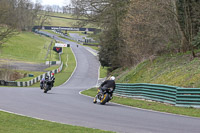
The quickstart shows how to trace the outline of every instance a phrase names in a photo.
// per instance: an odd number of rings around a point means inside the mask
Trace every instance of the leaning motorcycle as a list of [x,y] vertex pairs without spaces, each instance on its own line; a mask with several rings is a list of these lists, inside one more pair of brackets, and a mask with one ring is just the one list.
[[112,90],[114,89],[110,88],[109,88],[102,92],[101,93],[100,88],[98,88],[97,93],[97,94],[94,99],[93,102],[93,103],[97,103],[97,101],[100,101],[100,104],[104,105],[105,103],[110,101],[112,98]]
[[44,89],[44,93],[47,93],[47,91],[51,90],[52,86],[53,88],[53,80],[47,79],[49,80],[45,80],[44,88],[42,89]]
[[47,91],[51,90],[52,86],[53,88],[54,79],[52,80],[48,78],[50,77],[46,77],[46,78],[41,80],[40,83],[40,88],[44,90],[44,93],[47,93]]

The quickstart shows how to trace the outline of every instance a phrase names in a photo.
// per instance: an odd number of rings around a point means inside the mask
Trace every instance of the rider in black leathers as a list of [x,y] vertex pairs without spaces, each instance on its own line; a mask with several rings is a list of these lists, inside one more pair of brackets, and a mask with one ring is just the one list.
[[115,82],[115,78],[113,75],[110,79],[103,82],[98,89],[97,94],[94,99],[93,102],[93,103],[97,103],[97,99],[99,95],[99,90],[101,94],[108,89],[111,89],[109,91],[110,97],[108,101],[107,101],[108,103],[110,99],[111,100],[112,99],[112,95],[115,89],[115,85],[116,87]]
[[109,88],[112,88],[111,95],[112,98],[112,94],[115,89],[116,85],[115,84],[115,77],[113,76],[108,80],[104,81],[100,86],[100,91],[102,92]]
[[51,81],[50,87],[50,91],[51,89],[54,85],[55,79],[54,73],[51,73],[49,77],[49,75],[44,76],[46,77],[41,79],[43,80],[40,81],[40,88],[43,89],[44,89],[44,86],[45,82],[50,81]]
[[[109,91],[110,95],[110,99],[109,100],[113,99],[112,98],[112,95],[115,89],[115,77],[113,76],[108,80],[104,81],[100,86],[99,89],[101,93],[102,93],[108,89],[111,89]],[[93,101],[93,103],[97,103],[98,92],[97,90],[97,95],[95,97]]]

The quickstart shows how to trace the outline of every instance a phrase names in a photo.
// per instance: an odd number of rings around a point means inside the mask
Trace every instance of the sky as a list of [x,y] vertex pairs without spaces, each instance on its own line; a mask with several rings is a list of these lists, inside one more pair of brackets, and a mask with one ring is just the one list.
[[32,2],[41,1],[41,4],[44,5],[57,5],[61,6],[70,4],[70,1],[72,0],[31,0]]

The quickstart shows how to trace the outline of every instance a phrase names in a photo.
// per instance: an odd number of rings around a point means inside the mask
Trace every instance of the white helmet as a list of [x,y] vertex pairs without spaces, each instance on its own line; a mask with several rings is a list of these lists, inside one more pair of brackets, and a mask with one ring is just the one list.
[[110,80],[115,80],[115,78],[116,77],[112,76],[111,75]]

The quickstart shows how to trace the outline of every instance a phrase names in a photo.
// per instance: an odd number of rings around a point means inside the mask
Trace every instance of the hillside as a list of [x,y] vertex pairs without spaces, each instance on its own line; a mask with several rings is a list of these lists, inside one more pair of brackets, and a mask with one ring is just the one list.
[[177,86],[184,87],[188,87],[199,88],[200,86],[200,79],[199,81],[200,73],[200,59],[196,58],[192,59],[190,55],[184,54],[186,55],[182,55],[178,54],[180,55],[167,56],[157,57],[152,61],[148,60],[143,62],[139,64],[135,67],[134,68],[130,68],[118,69],[113,72],[118,78],[117,82],[122,83],[144,83],[163,84]]
[[[0,56],[1,59],[11,59],[23,61],[27,62],[31,62],[44,63],[46,54],[48,49],[49,44],[50,44],[52,39],[42,36],[29,32],[22,32],[16,36],[14,36],[7,41],[7,42],[2,45]],[[54,51],[52,57],[53,58],[58,58]]]
[[49,67],[50,66],[45,65],[45,61],[48,60],[59,60],[57,55],[56,52],[51,51],[51,57],[49,53],[47,57],[47,54],[48,48],[52,40],[52,39],[42,36],[29,32],[21,32],[21,33],[8,39],[8,41],[3,44],[0,48],[0,79],[3,80],[7,80],[14,81],[21,78],[27,77],[27,74],[31,73],[35,76],[39,75],[44,73],[45,69]]
[[[50,19],[47,25],[46,23],[45,26],[54,26],[69,27],[77,27],[77,22],[78,24],[79,20],[73,20],[77,18],[76,17],[70,14],[56,13],[53,12],[49,14],[49,15],[54,17],[50,17]],[[91,24],[87,24],[87,25],[83,27],[88,28],[95,28],[97,27]],[[59,17],[64,17],[62,18]],[[71,18],[73,19],[70,19]]]

